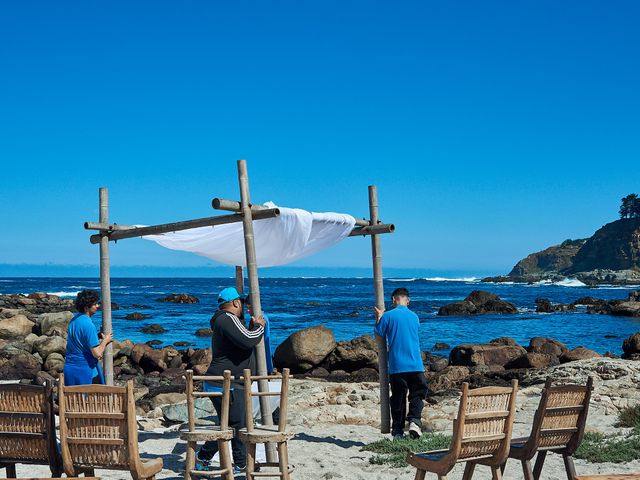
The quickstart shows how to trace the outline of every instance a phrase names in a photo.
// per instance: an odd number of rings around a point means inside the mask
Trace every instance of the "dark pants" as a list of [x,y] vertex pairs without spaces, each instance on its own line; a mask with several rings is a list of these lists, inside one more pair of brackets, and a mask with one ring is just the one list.
[[[427,386],[424,372],[404,372],[390,375],[391,394],[390,405],[392,420],[392,435],[403,434],[406,421],[413,422],[421,427],[421,418],[423,407],[423,401],[426,397],[427,391]],[[409,402],[409,412],[407,416],[407,391]]]
[[[242,428],[246,428],[246,423],[244,399],[244,390],[234,387],[230,394],[229,419],[229,427],[233,428],[235,432],[234,438],[231,441],[233,460],[235,465],[243,469],[246,464],[246,449],[244,445],[240,440],[238,436],[238,431]],[[218,452],[218,445],[216,441],[206,441],[198,453],[198,457],[203,460],[209,460]],[[214,397],[212,400],[219,419],[221,414],[221,407],[222,401],[221,397]]]

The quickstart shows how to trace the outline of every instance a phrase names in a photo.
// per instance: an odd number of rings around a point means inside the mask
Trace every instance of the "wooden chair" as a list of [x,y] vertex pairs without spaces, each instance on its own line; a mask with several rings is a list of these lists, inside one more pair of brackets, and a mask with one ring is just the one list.
[[[548,451],[563,455],[568,480],[575,480],[576,474],[572,456],[580,444],[584,433],[591,394],[593,387],[593,380],[590,376],[586,385],[572,385],[552,386],[552,380],[549,376],[546,381],[544,390],[538,407],[534,416],[531,434],[527,437],[512,440],[508,457],[521,460],[525,480],[538,480]],[[529,462],[538,453],[533,471]]]
[[49,381],[42,385],[31,385],[9,384],[0,385],[0,468],[6,468],[7,478],[16,478],[16,463],[49,465],[53,477],[60,477],[62,472],[62,462],[56,446],[55,421],[53,410],[53,388]]
[[144,461],[140,459],[138,447],[138,436],[136,420],[136,410],[133,393],[133,383],[130,379],[125,387],[98,385],[64,386],[64,375],[59,376],[59,396],[60,436],[64,471],[69,476],[77,476],[81,471],[87,476],[94,476],[94,468],[114,470],[129,470],[134,480],[154,480],[156,474],[162,470],[163,462],[161,458]]
[[[283,480],[288,480],[293,469],[289,467],[288,454],[288,441],[295,434],[286,431],[287,422],[288,400],[289,368],[284,368],[282,374],[259,376],[252,376],[250,370],[244,370],[245,399],[246,423],[247,427],[239,431],[239,438],[246,445],[247,453],[246,480],[252,480],[257,476],[262,477],[279,477]],[[253,419],[253,397],[270,396],[280,395],[280,415],[278,425],[270,427],[264,426],[255,426]],[[260,463],[256,461],[256,447],[257,443],[277,443],[278,463],[272,462],[264,462]],[[253,392],[251,388],[253,380],[281,380],[281,392]],[[263,467],[277,467],[278,471],[258,471]]]
[[[191,480],[192,476],[221,476],[226,480],[233,480],[233,468],[229,450],[229,443],[234,435],[234,430],[228,427],[229,417],[230,389],[233,378],[229,370],[225,370],[222,376],[194,376],[192,370],[186,370],[186,386],[188,421],[188,431],[180,433],[180,439],[187,441],[187,447],[185,467],[185,480]],[[202,397],[222,397],[219,423],[218,427],[196,428],[195,407],[195,399]],[[205,441],[217,441],[221,468],[214,471],[199,471],[195,469],[195,454],[197,443]],[[194,392],[194,381],[222,382],[222,392]]]
[[500,467],[507,459],[515,413],[515,403],[518,386],[517,380],[512,380],[512,387],[486,387],[470,390],[467,383],[463,384],[458,416],[454,422],[452,443],[449,449],[431,451],[420,453],[408,453],[407,462],[417,468],[415,480],[424,480],[427,471],[437,474],[439,480],[446,480],[448,474],[458,462],[466,462],[463,480],[471,480],[476,464],[491,466],[493,480],[499,480],[503,477]]

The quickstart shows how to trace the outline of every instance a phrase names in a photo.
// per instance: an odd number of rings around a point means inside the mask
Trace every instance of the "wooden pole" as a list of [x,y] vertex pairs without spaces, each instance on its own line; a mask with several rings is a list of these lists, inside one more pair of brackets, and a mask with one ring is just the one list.
[[[242,211],[247,273],[251,299],[252,316],[257,317],[262,315],[259,286],[254,234],[252,220],[252,210],[250,204],[249,184],[246,160],[238,160],[238,172]],[[257,371],[258,376],[267,375],[265,347],[263,337],[255,348]],[[274,425],[271,413],[269,396],[259,396],[262,424],[266,426]],[[266,448],[267,462],[276,462],[275,447],[272,443],[267,443]],[[258,383],[259,392],[269,392],[268,380],[260,379]]]
[[[388,374],[388,358],[386,338],[376,337],[377,339],[379,354],[379,360],[378,364],[379,368],[380,404],[381,418],[381,433],[390,433],[389,379]],[[375,303],[376,307],[380,309],[384,309],[384,293],[382,267],[382,257],[380,243],[380,237],[374,233],[371,237],[372,251]],[[376,186],[368,186],[369,199],[370,221],[372,227],[378,225],[378,203]]]
[[243,270],[242,266],[235,266],[235,279],[236,289],[241,296],[244,292],[244,279]]
[[[112,332],[111,299],[110,279],[109,242],[109,237],[106,235],[101,235],[100,242],[100,270],[102,310],[102,331],[105,335]],[[114,380],[113,363],[113,353],[112,344],[110,343],[104,352],[103,367],[105,379],[107,385],[113,385]],[[99,188],[99,221],[104,224],[108,223],[108,188]]]

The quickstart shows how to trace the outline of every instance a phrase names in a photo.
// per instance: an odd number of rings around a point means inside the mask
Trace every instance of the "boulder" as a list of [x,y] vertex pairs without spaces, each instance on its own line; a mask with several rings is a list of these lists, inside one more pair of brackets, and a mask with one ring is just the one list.
[[65,311],[61,312],[46,313],[42,314],[38,317],[38,321],[42,335],[52,335],[56,334],[61,335],[66,339],[69,321],[73,318],[72,312]]
[[[187,409],[186,402],[183,402],[175,404],[171,404],[160,407],[165,418],[170,421],[175,422],[184,423],[188,421]],[[203,418],[217,415],[210,398],[196,398],[194,404],[194,413],[196,418]]]
[[559,364],[559,359],[557,356],[540,353],[527,352],[526,354],[514,360],[505,366],[509,369],[528,368],[537,368],[535,369],[545,368]]
[[156,300],[159,302],[166,302],[182,304],[192,304],[199,303],[199,299],[194,296],[186,294],[171,294],[170,296]]
[[212,360],[211,353],[209,348],[201,349],[193,349],[189,348],[185,353],[183,358],[185,362],[190,367],[197,365],[207,365],[207,369]]
[[352,380],[355,382],[379,382],[379,375],[377,369],[369,368],[361,368],[351,373]]
[[195,335],[199,337],[210,337],[214,334],[213,333],[212,329],[208,328],[198,328],[200,329],[196,330]]
[[57,336],[48,337],[46,336],[42,336],[34,342],[33,347],[40,355],[44,360],[53,353],[57,353],[63,355],[66,353],[66,341],[64,338]]
[[640,301],[621,301],[617,302],[610,302],[609,314],[616,316],[640,317]]
[[462,366],[449,366],[431,377],[428,382],[429,391],[433,394],[441,394],[455,389],[459,389],[462,383],[468,380],[470,373],[469,368]]
[[565,363],[574,361],[600,357],[602,356],[600,354],[592,350],[579,346],[569,351],[564,353],[560,358],[560,363]]
[[449,350],[451,347],[447,343],[443,342],[436,342],[432,348],[432,350],[438,351],[439,350]]
[[320,364],[336,347],[336,341],[332,331],[326,327],[321,325],[304,329],[296,332],[291,335],[277,347],[274,356],[274,364],[278,369],[289,368],[294,372],[305,372]]
[[166,370],[168,367],[165,361],[165,353],[161,350],[157,350],[150,348],[149,350],[145,351],[139,363],[140,367],[142,367],[145,373],[156,372],[160,372]]
[[573,302],[574,305],[579,305],[590,306],[597,305],[603,302],[602,300],[599,300],[589,296],[585,296],[580,298]]
[[449,366],[449,362],[447,358],[438,356],[431,356],[428,360],[429,371],[430,370],[434,372],[440,372]]
[[500,337],[495,339],[494,339],[489,342],[491,344],[501,345],[508,346],[521,346],[516,340],[510,337]]
[[448,359],[451,365],[464,366],[470,367],[482,365],[491,366],[499,366],[504,367],[511,362],[527,353],[523,347],[519,346],[492,344],[465,344],[453,348]]
[[475,290],[463,301],[441,307],[438,312],[438,315],[458,315],[481,314],[514,314],[518,312],[516,307],[511,303],[501,300],[497,295],[481,290]]
[[183,393],[164,393],[156,396],[151,399],[151,407],[155,408],[163,405],[174,404],[186,401],[186,395]]
[[140,362],[145,353],[149,350],[153,350],[152,347],[145,344],[135,344],[131,350],[131,359],[134,364],[140,364]]
[[151,315],[144,314],[139,312],[133,312],[125,316],[126,321],[127,320],[142,320],[146,319],[151,318]]
[[162,325],[158,324],[152,324],[142,328],[141,331],[144,333],[159,334],[164,333],[167,331],[166,330]]
[[568,351],[568,348],[562,343],[554,339],[543,337],[535,337],[530,340],[529,346],[527,350],[532,353],[541,353],[554,356],[559,358],[560,356]]
[[38,373],[41,369],[41,364],[34,355],[27,352],[22,351],[8,357],[4,355],[5,350],[0,351],[0,378],[4,380],[12,380],[31,379],[35,378]]
[[623,347],[623,353],[622,358],[630,359],[632,355],[636,355],[640,354],[640,332],[637,332],[623,341],[622,349]]
[[58,374],[63,371],[64,367],[65,360],[63,356],[59,353],[53,352],[47,356],[43,366],[43,368],[46,372],[50,373],[54,372]]
[[378,354],[377,343],[373,336],[366,335],[347,341],[338,342],[335,348],[329,355],[325,363],[328,370],[343,370],[350,372],[364,368],[378,369]]
[[552,304],[548,299],[542,298],[538,298],[535,300],[536,306],[536,313],[547,313],[564,312],[573,311],[577,308],[575,304]]
[[19,314],[6,319],[0,320],[0,338],[6,338],[25,337],[31,333],[35,323],[31,321],[23,314]]

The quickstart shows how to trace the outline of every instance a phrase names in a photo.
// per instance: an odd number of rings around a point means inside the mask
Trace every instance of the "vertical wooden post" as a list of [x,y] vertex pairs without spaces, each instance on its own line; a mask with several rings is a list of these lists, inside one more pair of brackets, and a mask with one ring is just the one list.
[[[381,414],[381,433],[390,433],[389,379],[388,374],[388,358],[386,338],[377,337],[378,348],[379,352],[379,363],[378,361],[379,372],[380,406]],[[375,302],[376,307],[380,309],[384,309],[384,293],[382,267],[382,258],[379,235],[371,235]],[[369,199],[370,219],[371,225],[377,225],[379,220],[378,217],[378,203],[376,186],[368,186]]]
[[236,289],[241,296],[244,292],[244,279],[243,270],[242,266],[235,266],[235,279]]
[[[243,216],[243,225],[248,282],[251,295],[251,301],[252,315],[259,318],[262,314],[254,236],[250,200],[248,174],[245,160],[238,160],[238,172],[241,200],[241,212]],[[258,376],[267,375],[265,347],[263,337],[255,348],[257,371]],[[271,413],[269,396],[259,396],[262,424],[266,426],[274,425]],[[276,462],[275,446],[269,442],[266,446],[267,462]],[[269,392],[268,380],[258,380],[258,388],[260,392]]]
[[[105,335],[112,332],[112,315],[111,300],[110,277],[109,244],[109,238],[107,234],[102,231],[100,245],[100,275],[101,285],[102,331]],[[103,367],[106,385],[113,385],[114,380],[113,363],[113,351],[111,342],[107,347],[104,353]],[[108,223],[108,188],[99,188],[99,220],[103,225]]]

